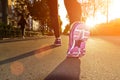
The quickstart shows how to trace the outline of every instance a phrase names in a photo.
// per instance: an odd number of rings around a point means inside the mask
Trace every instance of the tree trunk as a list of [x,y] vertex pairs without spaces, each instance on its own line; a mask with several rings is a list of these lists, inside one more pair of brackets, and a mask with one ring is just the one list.
[[2,22],[6,24],[7,24],[7,20],[8,10],[8,0],[1,0],[2,10]]

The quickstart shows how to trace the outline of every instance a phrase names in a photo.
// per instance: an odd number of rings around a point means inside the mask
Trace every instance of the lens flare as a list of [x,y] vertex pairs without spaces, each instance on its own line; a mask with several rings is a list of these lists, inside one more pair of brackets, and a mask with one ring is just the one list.
[[10,67],[11,73],[17,76],[21,75],[24,71],[24,65],[20,62],[16,61],[16,62],[11,63]]

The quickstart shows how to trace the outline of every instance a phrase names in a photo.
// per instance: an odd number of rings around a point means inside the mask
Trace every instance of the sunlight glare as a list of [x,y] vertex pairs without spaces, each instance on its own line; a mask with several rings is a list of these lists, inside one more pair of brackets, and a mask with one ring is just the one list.
[[85,21],[86,25],[87,25],[91,28],[95,26],[97,24],[104,23],[106,20],[106,16],[105,16],[99,12],[96,12],[95,17],[91,16],[87,18],[86,23]]
[[[111,2],[108,7],[108,21],[110,21],[117,18],[120,18],[120,8],[119,10],[120,5],[120,3],[119,5],[120,0],[112,0],[109,2]],[[91,29],[93,27],[97,24],[103,23],[107,22],[107,16],[103,14],[102,14],[100,10],[98,10],[95,14],[94,18],[92,15],[88,17],[87,18],[85,24],[86,22],[86,25],[90,26]],[[65,24],[66,26],[69,22],[67,18],[66,17],[67,12],[66,11],[64,4],[64,0],[58,0],[59,6],[59,14],[61,18],[62,22],[62,30],[66,29],[65,28]],[[79,0],[77,1],[82,1],[80,0]]]
[[87,18],[86,23],[87,26],[92,27],[95,25],[94,19],[91,15],[91,17]]
[[66,19],[67,12],[64,5],[64,0],[58,0],[59,8],[59,14],[62,21],[62,32],[65,28],[65,27],[69,22],[67,18]]

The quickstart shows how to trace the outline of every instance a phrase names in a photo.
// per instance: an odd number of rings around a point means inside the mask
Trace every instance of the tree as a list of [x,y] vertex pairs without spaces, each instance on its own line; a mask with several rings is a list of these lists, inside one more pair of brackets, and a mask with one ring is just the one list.
[[43,22],[47,20],[46,19],[50,18],[49,17],[49,9],[47,4],[47,0],[34,0],[34,2],[32,2],[32,3],[28,1],[27,4],[27,8],[29,12],[30,15],[34,18]]
[[[97,11],[98,11],[102,14],[107,16],[107,5],[109,5],[110,1],[111,0],[82,0],[83,14],[83,16],[87,18],[88,17],[92,15],[94,18],[95,16]],[[107,3],[107,1],[108,1],[108,2]]]
[[27,7],[26,0],[16,0],[15,3],[14,8],[15,6],[14,10],[15,8],[15,16],[19,17],[21,14],[25,16],[23,17],[27,17],[29,12],[27,9]]

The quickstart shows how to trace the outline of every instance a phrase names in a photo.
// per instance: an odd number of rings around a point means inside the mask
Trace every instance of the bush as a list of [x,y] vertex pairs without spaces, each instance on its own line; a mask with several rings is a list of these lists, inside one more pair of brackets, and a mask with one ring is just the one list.
[[13,37],[20,36],[21,32],[20,34],[20,29],[18,28],[16,28],[10,25],[5,25],[7,24],[0,23],[0,38],[8,38]]

